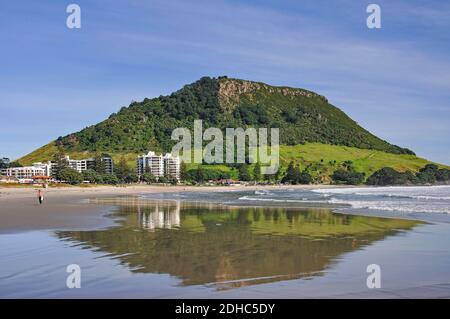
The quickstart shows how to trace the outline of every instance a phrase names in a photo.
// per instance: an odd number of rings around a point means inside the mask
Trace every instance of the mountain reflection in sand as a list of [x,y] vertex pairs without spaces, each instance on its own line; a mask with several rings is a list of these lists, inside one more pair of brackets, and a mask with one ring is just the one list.
[[353,251],[401,231],[410,230],[420,222],[415,221],[335,214],[326,209],[295,209],[260,207],[228,207],[216,205],[196,205],[174,202],[121,200],[114,202],[118,208],[119,226],[104,230],[84,231],[61,231],[56,233],[60,238],[91,249],[106,252],[108,257],[116,258],[133,272],[169,274],[181,279],[181,285],[206,285],[223,289],[276,281],[303,278],[320,275],[344,253]]

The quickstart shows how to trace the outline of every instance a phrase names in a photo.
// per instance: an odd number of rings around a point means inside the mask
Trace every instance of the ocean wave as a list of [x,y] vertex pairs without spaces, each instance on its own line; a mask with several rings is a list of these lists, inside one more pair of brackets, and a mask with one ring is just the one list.
[[405,196],[407,195],[403,196],[398,196],[396,197],[401,197],[415,199],[436,200],[450,200],[450,196],[436,196],[414,195]]
[[284,199],[264,198],[252,197],[248,196],[245,196],[238,198],[239,200],[250,201],[256,201],[273,202],[277,202],[296,203],[320,203],[325,204],[329,201],[321,200],[323,201],[318,201],[310,200],[306,198],[303,198],[298,200]]
[[368,201],[348,200],[333,198],[328,201],[331,204],[335,204],[348,205],[353,208],[358,209],[366,209],[382,211],[387,211],[409,213],[417,212],[420,213],[429,213],[450,214],[450,207],[432,206],[424,204],[422,205],[409,202],[378,201]]
[[441,185],[439,186],[401,186],[379,187],[365,187],[343,188],[313,189],[312,192],[324,195],[343,195],[368,196],[383,198],[398,198],[402,199],[427,200],[450,201],[450,186],[446,185]]
[[374,187],[357,187],[335,188],[324,188],[310,190],[313,192],[318,193],[347,194],[362,193],[372,192],[381,193],[404,192],[412,192],[416,191],[421,192],[429,192],[440,191],[444,190],[450,193],[450,185],[436,185],[434,186],[396,186]]
[[[445,196],[425,195],[418,195],[410,194],[412,195],[402,194],[393,194],[373,193],[375,192],[369,193],[362,193],[354,192],[356,193],[351,193],[351,195],[364,196],[375,196],[389,198],[410,199],[434,200],[450,200],[450,196]],[[332,193],[327,195],[332,196]]]
[[274,195],[273,193],[265,190],[255,190],[254,194],[257,195]]

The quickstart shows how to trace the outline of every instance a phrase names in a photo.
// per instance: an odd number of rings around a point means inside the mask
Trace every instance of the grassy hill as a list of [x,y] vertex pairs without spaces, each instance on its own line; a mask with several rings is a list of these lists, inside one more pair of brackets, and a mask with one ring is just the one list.
[[308,143],[304,145],[288,146],[280,145],[280,159],[282,166],[286,167],[291,160],[298,164],[304,168],[309,166],[308,171],[316,178],[325,182],[329,181],[328,177],[345,161],[351,161],[356,171],[364,173],[367,177],[376,171],[384,167],[390,167],[401,172],[409,171],[416,172],[427,164],[432,163],[429,161],[411,154],[395,154],[374,150],[362,149],[351,147],[313,143]]
[[182,127],[192,129],[194,120],[202,119],[204,128],[215,127],[222,129],[229,127],[271,127],[280,129],[280,144],[295,145],[313,142],[378,150],[396,154],[414,154],[410,150],[393,145],[375,136],[360,126],[339,109],[329,103],[326,98],[313,92],[301,89],[271,86],[263,83],[234,79],[205,77],[168,96],[162,96],[133,103],[128,107],[122,107],[118,113],[111,114],[106,120],[75,133],[59,138],[55,141],[67,151],[78,152],[89,151],[93,152],[126,153],[144,152],[149,149],[160,151],[170,151],[175,142],[171,140],[171,133],[175,128]]
[[[304,168],[308,167],[308,171],[318,180],[326,183],[329,182],[329,177],[344,161],[352,161],[355,169],[359,172],[365,173],[367,177],[376,171],[384,167],[391,167],[401,172],[408,171],[416,172],[425,165],[432,162],[414,155],[406,154],[394,154],[375,150],[363,149],[352,147],[315,143],[305,143],[307,144],[294,146],[280,145],[280,161],[283,172],[291,161],[292,161]],[[20,159],[20,163],[24,165],[29,165],[35,162],[50,159],[57,151],[56,143],[52,142],[40,148]],[[125,158],[129,167],[134,169],[138,153],[110,153],[116,163],[122,158]],[[236,170],[225,165],[204,165],[204,169],[210,169],[219,170],[231,173],[232,178],[237,178],[238,174]],[[94,156],[95,152],[83,151],[85,152],[68,152],[71,158],[78,159]],[[195,168],[199,164],[189,164],[188,169]],[[450,167],[439,165],[442,167],[450,168]]]
[[[51,142],[18,159],[18,162],[23,165],[30,165],[36,162],[43,162],[48,160],[52,160],[54,156],[58,151],[57,142]],[[118,153],[108,152],[112,157],[114,162],[118,162],[124,157],[127,163],[130,168],[134,168],[136,164],[136,157],[142,154],[137,152],[123,153]],[[70,156],[71,159],[83,159],[91,157],[96,157],[94,156],[98,153],[93,151],[78,151],[66,150],[65,154]]]
[[[20,163],[27,165],[37,161],[51,160],[59,146],[67,154],[76,159],[90,157],[100,153],[109,153],[117,163],[123,156],[130,167],[134,167],[136,156],[150,150],[161,152],[170,151],[175,142],[170,139],[173,129],[180,127],[192,128],[194,120],[199,119],[203,120],[203,128],[216,127],[223,129],[230,127],[271,127],[280,129],[280,154],[283,171],[291,160],[306,168],[318,180],[327,182],[326,176],[332,174],[344,161],[352,161],[354,168],[368,176],[382,167],[391,167],[400,171],[416,171],[429,162],[424,159],[416,157],[412,151],[389,143],[375,136],[360,126],[337,107],[331,105],[325,97],[307,90],[287,87],[276,87],[262,83],[223,77],[215,78],[204,77],[198,81],[186,86],[170,95],[131,103],[129,107],[123,107],[104,121],[58,139],[19,159]],[[213,165],[215,169],[234,172],[231,168],[224,165]]]

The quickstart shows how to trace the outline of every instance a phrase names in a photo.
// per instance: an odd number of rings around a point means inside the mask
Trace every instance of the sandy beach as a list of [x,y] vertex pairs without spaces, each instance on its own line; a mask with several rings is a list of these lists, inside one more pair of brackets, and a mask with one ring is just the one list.
[[[0,298],[286,298],[446,298],[450,296],[448,243],[450,222],[447,215],[442,215],[443,222],[434,222],[427,217],[438,215],[434,213],[405,213],[393,212],[387,216],[381,211],[373,213],[366,209],[354,209],[333,213],[334,209],[322,203],[342,200],[360,204],[371,199],[382,207],[424,207],[437,210],[446,209],[447,188],[383,188],[320,186],[236,186],[230,187],[144,186],[121,187],[69,187],[44,189],[44,204],[38,205],[36,188],[0,188],[0,257],[2,261]],[[67,289],[65,267],[75,262],[83,269],[83,289]],[[383,289],[368,289],[366,285],[366,266],[373,263],[379,264],[383,272]],[[406,193],[411,198],[405,203]]]
[[24,231],[48,229],[89,229],[109,226],[115,223],[109,218],[104,217],[112,209],[108,206],[88,203],[87,199],[123,196],[131,196],[145,194],[185,192],[222,192],[242,190],[273,189],[309,189],[329,186],[306,185],[286,186],[197,186],[155,186],[136,186],[119,187],[109,186],[87,187],[67,187],[43,189],[45,199],[43,204],[39,205],[37,199],[37,190],[42,188],[22,187],[18,188],[8,187],[0,187],[0,233],[10,233],[20,231]]
[[45,189],[38,187],[0,187],[0,200],[4,198],[11,198],[35,196],[37,189],[43,189],[46,194],[77,195],[87,195],[91,194],[96,195],[102,195],[106,194],[111,195],[128,195],[139,194],[147,192],[155,193],[156,192],[162,193],[186,191],[189,192],[200,192],[205,191],[214,192],[221,191],[219,192],[245,190],[253,190],[262,189],[267,190],[282,189],[310,189],[329,188],[344,187],[348,188],[351,186],[321,185],[274,185],[222,186],[185,186],[181,185],[175,186],[153,185],[134,185],[132,186],[105,186],[83,187],[71,186],[73,187],[52,187]]

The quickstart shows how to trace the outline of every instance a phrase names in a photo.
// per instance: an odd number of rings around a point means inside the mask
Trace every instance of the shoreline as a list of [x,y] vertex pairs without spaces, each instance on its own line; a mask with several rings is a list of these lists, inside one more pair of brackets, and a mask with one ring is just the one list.
[[[375,298],[427,296],[449,297],[446,269],[447,257],[441,253],[445,247],[445,240],[448,236],[449,223],[423,223],[420,227],[396,234],[389,234],[369,244],[370,250],[363,246],[348,250],[339,250],[340,244],[345,245],[348,236],[340,238],[336,243],[339,254],[322,269],[324,276],[308,276],[312,281],[287,276],[283,279],[240,286],[222,290],[215,288],[232,283],[221,277],[211,284],[186,284],[179,289],[183,279],[171,267],[161,273],[173,275],[170,280],[155,270],[148,272],[159,275],[146,276],[147,272],[136,274],[132,269],[117,267],[117,259],[124,255],[120,244],[126,234],[135,234],[134,230],[126,232],[128,224],[121,226],[120,205],[132,203],[142,204],[173,199],[139,199],[138,195],[147,193],[210,192],[214,196],[214,192],[252,191],[256,189],[318,189],[317,185],[276,187],[256,186],[238,187],[181,187],[147,186],[45,189],[45,202],[39,206],[36,197],[36,189],[0,189],[0,235],[4,241],[4,258],[28,258],[28,262],[15,264],[4,272],[12,277],[10,294],[22,287],[25,294],[18,297],[39,298],[43,297],[82,298],[114,297],[128,295],[144,298],[249,298],[350,298],[358,294],[363,298]],[[64,269],[69,261],[80,261],[88,270],[108,271],[109,285],[113,285],[114,291],[106,290],[98,276],[88,280],[90,289],[77,291],[57,288],[63,280],[53,271],[50,277],[56,288],[44,290],[42,285],[48,285],[48,275],[45,268],[39,275],[43,278],[30,290],[28,277],[35,267],[36,259],[54,262],[53,268]],[[388,271],[386,288],[381,291],[368,291],[360,288],[361,283],[365,283],[365,266],[375,258]],[[396,267],[400,261],[413,262],[417,256],[423,256],[421,264],[413,269],[422,275],[422,269],[428,269],[427,260],[431,253],[438,264],[436,274],[425,273],[422,281],[411,284],[408,276],[402,276],[402,269]],[[80,237],[76,242],[66,242],[55,236],[59,231],[78,232],[92,231],[99,237]],[[149,240],[154,239],[154,232],[140,231],[125,241],[129,246],[144,235]],[[374,216],[361,211],[361,215],[369,217],[405,219],[412,220],[406,216]],[[427,251],[432,244],[434,248],[436,237],[444,236],[432,252]],[[320,252],[322,239],[310,239]],[[333,213],[339,214],[358,215],[330,208],[326,208]],[[26,280],[15,279],[12,274],[24,272]],[[189,206],[196,203],[181,199],[181,206]],[[222,205],[208,201],[202,203],[211,209],[211,205]],[[195,238],[202,238],[203,232],[193,232]],[[410,249],[411,242],[422,243],[418,248],[413,243],[414,251]],[[137,262],[146,263],[145,252]],[[7,290],[1,298],[10,297]],[[302,209],[299,207],[282,207],[288,209]],[[285,275],[297,274],[286,270]],[[133,256],[123,260],[134,261]],[[149,286],[159,287],[149,291]],[[203,199],[204,194],[194,195]],[[251,207],[271,207],[265,206],[251,205]],[[355,275],[355,267],[361,271]],[[132,220],[136,222],[139,218],[134,216]],[[223,271],[221,263],[217,269]],[[221,226],[216,223],[213,229]],[[169,249],[169,256],[174,252]],[[166,241],[162,236],[160,242]]]
[[[81,187],[44,188],[38,187],[22,188],[0,187],[0,234],[16,233],[39,230],[83,230],[100,229],[116,225],[116,220],[107,216],[114,212],[115,204],[85,202],[93,198],[101,198],[115,196],[135,196],[147,193],[205,192],[223,192],[243,190],[250,191],[260,189],[285,189],[289,188],[306,189],[318,188],[317,185],[269,186],[169,186],[138,185],[125,187],[115,186]],[[36,192],[39,188],[44,191],[44,201],[42,205],[38,205]]]
[[[0,187],[0,234],[40,230],[83,230],[100,229],[116,225],[116,220],[109,215],[114,214],[114,208],[120,205],[120,196],[135,196],[149,194],[157,194],[187,192],[193,193],[198,192],[223,192],[296,189],[303,190],[334,188],[360,188],[360,186],[336,185],[262,185],[240,186],[175,186],[153,185],[134,185],[125,187],[117,186],[73,187],[50,188],[44,189],[39,187],[27,188]],[[396,219],[419,220],[429,223],[438,223],[441,221],[418,216],[387,214],[359,211],[351,211],[351,207],[342,209],[338,207],[317,207],[312,204],[306,207],[288,206],[283,208],[296,209],[313,208],[322,209],[329,209],[332,213]],[[44,191],[44,203],[39,205],[35,194],[39,188]],[[258,205],[255,203],[246,205],[227,205],[231,206],[272,207],[271,205]],[[110,202],[101,199],[115,197],[116,201]],[[220,203],[205,201],[205,204],[221,205]],[[180,200],[187,204],[196,204],[189,200]],[[153,201],[156,199],[147,199],[144,201]],[[97,198],[101,201],[92,201]],[[282,207],[277,205],[273,207]]]
[[146,192],[155,193],[199,192],[205,192],[203,191],[214,192],[245,191],[264,190],[309,189],[342,188],[352,188],[356,186],[340,185],[261,185],[239,186],[185,186],[179,185],[175,186],[157,185],[132,185],[130,186],[116,186],[72,187],[53,187],[45,189],[39,186],[33,187],[0,187],[0,202],[4,199],[19,198],[23,198],[32,196],[36,196],[37,189],[41,189],[47,195],[77,196],[86,194],[91,195],[133,195],[142,194]]

